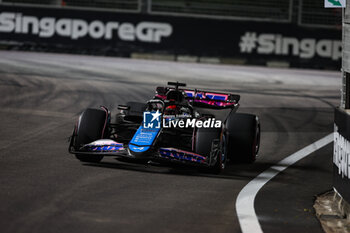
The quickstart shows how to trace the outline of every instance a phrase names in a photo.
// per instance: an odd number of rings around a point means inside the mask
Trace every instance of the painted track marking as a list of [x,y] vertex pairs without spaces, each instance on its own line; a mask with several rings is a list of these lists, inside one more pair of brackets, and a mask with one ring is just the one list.
[[236,200],[236,207],[237,215],[240,225],[241,229],[243,233],[261,233],[263,232],[259,223],[255,210],[254,205],[254,201],[256,196],[258,192],[264,185],[281,172],[293,164],[302,159],[321,148],[332,142],[334,137],[332,133],[313,143],[285,158],[273,166],[261,173],[247,184],[240,192]]

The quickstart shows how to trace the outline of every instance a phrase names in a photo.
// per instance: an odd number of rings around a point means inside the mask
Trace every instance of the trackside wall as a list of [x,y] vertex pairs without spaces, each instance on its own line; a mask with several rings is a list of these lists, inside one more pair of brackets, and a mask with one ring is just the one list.
[[350,34],[350,2],[347,0],[347,5],[343,12],[343,40],[342,71],[343,81],[340,107],[335,109],[334,151],[333,156],[333,183],[335,191],[348,203],[350,203],[350,117],[349,113],[350,105]]

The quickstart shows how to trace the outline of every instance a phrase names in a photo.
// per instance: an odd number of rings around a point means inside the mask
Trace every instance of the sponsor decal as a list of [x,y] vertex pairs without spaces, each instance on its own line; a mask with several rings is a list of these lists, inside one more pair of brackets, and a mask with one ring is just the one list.
[[342,176],[342,178],[346,178],[350,179],[350,142],[346,139],[340,134],[339,134],[337,125],[335,125],[334,140],[334,145],[333,162],[338,168],[338,174]]
[[36,35],[41,38],[49,38],[57,35],[63,37],[67,37],[73,40],[86,37],[90,37],[94,39],[99,39],[112,40],[114,35],[117,35],[119,40],[128,41],[138,41],[152,43],[160,43],[163,38],[171,36],[173,30],[171,25],[167,23],[151,22],[141,22],[137,24],[133,24],[128,22],[117,22],[115,21],[103,22],[99,20],[94,20],[90,22],[82,19],[74,18],[65,18],[45,17],[39,18],[35,16],[25,15],[14,12],[2,12],[0,15],[0,32],[5,33],[27,34]]
[[124,149],[123,144],[121,143],[119,143],[109,139],[100,139],[102,140],[98,140],[84,146],[84,148],[90,151],[99,152],[110,152],[123,151]]
[[241,38],[239,45],[241,53],[255,53],[263,55],[281,55],[290,56],[290,55],[306,59],[310,59],[315,57],[317,55],[324,58],[330,58],[335,61],[339,60],[342,55],[342,45],[340,40],[331,40],[325,39],[317,40],[312,38],[308,38],[300,39],[293,37],[286,37],[280,34],[271,34],[265,33],[259,34],[255,32],[246,32]]
[[121,146],[87,146],[87,149],[91,151],[106,152],[111,152],[122,151],[125,149]]
[[160,128],[155,128],[157,126],[154,121],[153,123],[152,121],[154,128],[144,128],[143,124],[140,126],[129,143],[129,149],[135,152],[144,152],[148,150],[153,143],[157,136],[160,130]]
[[142,147],[134,145],[130,144],[129,143],[129,148],[131,151],[138,152],[143,152],[147,151],[150,147],[151,146],[140,146]]
[[200,163],[204,163],[206,158],[206,157],[194,153],[181,150],[173,148],[160,148],[159,151],[161,157],[164,158],[168,158],[178,160],[185,160]]

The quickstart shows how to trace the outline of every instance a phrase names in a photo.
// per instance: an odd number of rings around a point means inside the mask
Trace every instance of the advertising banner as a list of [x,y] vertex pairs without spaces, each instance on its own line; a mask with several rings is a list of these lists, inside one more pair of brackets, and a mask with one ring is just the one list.
[[337,108],[335,111],[335,125],[334,142],[333,165],[334,169],[333,170],[334,175],[333,176],[333,183],[334,187],[341,196],[350,204],[350,115],[343,110]]
[[58,8],[24,7],[0,5],[0,41],[12,41],[42,45],[55,46],[63,46],[77,48],[100,49],[106,51],[116,51],[127,54],[135,52],[151,52],[171,54],[243,59],[252,64],[263,64],[267,61],[288,61],[292,66],[321,68],[334,67],[340,69],[341,53],[341,30],[320,28],[302,27],[295,24],[248,21],[222,20],[199,18],[168,16],[161,16],[146,14],[111,12],[93,11]]

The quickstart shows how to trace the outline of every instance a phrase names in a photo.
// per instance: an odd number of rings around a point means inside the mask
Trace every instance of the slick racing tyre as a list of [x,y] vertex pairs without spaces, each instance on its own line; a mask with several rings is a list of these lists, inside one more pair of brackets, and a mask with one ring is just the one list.
[[[74,143],[75,150],[79,150],[80,147],[84,145],[92,142],[99,139],[106,138],[108,134],[108,114],[107,110],[87,108],[81,115],[75,130],[76,130],[75,134]],[[104,156],[101,155],[77,154],[76,153],[76,158],[84,162],[100,162]]]
[[222,129],[210,128],[198,128],[196,132],[195,143],[195,153],[208,157],[209,157],[211,153],[214,155],[212,158],[215,162],[206,171],[210,173],[217,174],[224,170],[226,162],[225,141],[224,137],[220,138]]
[[230,162],[235,162],[252,163],[254,162],[259,151],[260,143],[260,125],[259,120],[257,116],[251,114],[235,113],[231,113],[228,117],[225,124],[226,129],[227,151],[227,155]]

